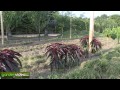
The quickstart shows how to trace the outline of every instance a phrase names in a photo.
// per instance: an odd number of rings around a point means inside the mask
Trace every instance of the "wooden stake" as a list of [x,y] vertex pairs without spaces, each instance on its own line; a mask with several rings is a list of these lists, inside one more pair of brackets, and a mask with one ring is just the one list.
[[72,29],[71,31],[72,27],[71,24],[72,26],[72,17],[70,17],[70,40],[72,37]]
[[2,41],[2,45],[4,45],[4,33],[3,22],[3,18],[2,11],[0,11],[1,24],[1,31]]
[[94,12],[93,10],[92,15],[90,18],[90,24],[89,37],[89,54],[91,54],[92,47],[91,46],[91,41],[93,40],[94,34]]

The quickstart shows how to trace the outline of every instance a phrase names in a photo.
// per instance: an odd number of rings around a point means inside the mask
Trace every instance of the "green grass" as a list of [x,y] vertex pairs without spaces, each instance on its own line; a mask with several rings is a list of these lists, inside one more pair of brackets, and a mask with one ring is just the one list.
[[43,78],[52,79],[120,79],[120,47],[116,48],[108,52],[104,53],[97,59],[93,59],[86,61],[81,64],[81,66],[77,67],[76,68],[66,72],[62,73],[60,73],[56,72],[51,74],[46,77],[39,76],[39,79],[42,79],[40,78],[45,79]]

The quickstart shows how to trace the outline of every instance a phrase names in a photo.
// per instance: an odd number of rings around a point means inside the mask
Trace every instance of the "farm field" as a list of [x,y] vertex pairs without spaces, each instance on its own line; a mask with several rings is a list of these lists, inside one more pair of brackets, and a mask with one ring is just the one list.
[[115,15],[107,16],[106,14],[93,18],[94,24],[92,30],[90,26],[91,22],[91,18],[83,17],[76,17],[70,12],[65,11],[65,16],[58,11],[3,11],[3,15],[4,23],[4,30],[1,26],[0,41],[0,74],[4,72],[10,72],[10,73],[14,72],[18,73],[23,72],[30,72],[30,77],[26,79],[120,79],[120,22],[119,24],[120,19],[120,15]]
[[[23,72],[30,72],[30,78],[33,79],[45,78],[43,79],[52,78],[58,78],[54,75],[59,74],[58,72],[52,72],[51,74],[50,68],[46,63],[46,58],[44,54],[45,54],[45,48],[52,43],[56,43],[57,41],[57,43],[72,44],[80,45],[80,40],[78,39],[74,39],[72,40],[59,40],[59,41],[57,40],[49,42],[46,41],[42,42],[36,41],[35,43],[33,42],[34,43],[29,43],[26,45],[9,46],[4,47],[3,49],[7,49],[5,48],[11,49],[20,53],[21,53],[22,57],[19,59],[22,61],[23,67],[21,70]],[[120,46],[118,43],[117,45],[117,40],[112,40],[110,37],[109,39],[106,37],[98,37],[97,39],[102,42],[103,48],[102,46],[102,51],[100,52],[103,52],[99,55],[100,54],[90,57],[92,58],[88,58],[80,65],[79,66],[80,69],[85,62],[86,62],[90,63],[88,62],[92,60],[94,61],[98,59],[107,52],[109,52]],[[72,71],[72,70],[67,70],[68,74],[69,72],[74,72],[78,66],[74,68],[73,69],[73,71]],[[115,57],[118,58],[119,60],[119,57]]]

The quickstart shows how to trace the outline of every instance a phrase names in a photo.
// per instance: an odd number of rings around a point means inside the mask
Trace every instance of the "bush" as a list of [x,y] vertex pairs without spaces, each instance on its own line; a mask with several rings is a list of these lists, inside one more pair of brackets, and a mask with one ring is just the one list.
[[118,28],[111,28],[113,29],[107,28],[105,29],[103,33],[106,37],[109,37],[113,39],[114,41],[117,37],[118,41],[119,44],[120,32],[120,27],[116,27]]
[[[91,43],[92,49],[91,53],[95,53],[101,49],[102,47],[102,45],[100,41],[98,41],[94,36],[93,39]],[[80,41],[81,44],[84,49],[85,49],[86,53],[88,53],[89,43],[89,36],[85,36],[81,38]]]
[[0,52],[0,71],[3,72],[19,72],[20,71],[20,67],[22,67],[21,61],[19,60],[18,56],[21,57],[19,56],[23,56],[17,52],[16,52],[12,50],[5,49],[1,51]]
[[82,61],[82,57],[84,57],[84,54],[81,48],[78,46],[74,44],[69,45],[58,43],[54,43],[46,47],[46,51],[47,50],[45,54],[47,55],[47,60],[50,56],[50,62],[51,70],[52,72],[53,68],[57,69],[61,69],[64,68],[62,69],[69,68],[76,65],[77,64],[78,64]]

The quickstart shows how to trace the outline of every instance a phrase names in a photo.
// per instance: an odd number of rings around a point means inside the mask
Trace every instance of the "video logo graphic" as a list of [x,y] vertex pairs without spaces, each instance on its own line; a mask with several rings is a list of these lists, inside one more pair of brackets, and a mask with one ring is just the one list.
[[1,72],[0,75],[0,79],[26,79],[30,78],[30,72]]

